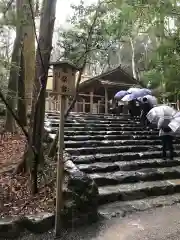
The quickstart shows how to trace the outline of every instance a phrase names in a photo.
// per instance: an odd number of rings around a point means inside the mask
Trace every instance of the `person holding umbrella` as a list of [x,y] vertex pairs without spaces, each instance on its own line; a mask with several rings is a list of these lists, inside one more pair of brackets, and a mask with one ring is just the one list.
[[142,100],[141,109],[141,113],[140,120],[143,125],[147,127],[149,123],[148,118],[147,120],[147,115],[149,111],[153,108],[153,106],[148,100],[146,97],[143,97]]
[[174,136],[173,132],[169,126],[177,111],[171,107],[166,105],[158,105],[160,106],[153,107],[149,112],[147,115],[148,120],[152,123],[156,124],[159,130],[159,135],[162,141],[162,156],[165,160],[167,156],[167,152],[169,149],[170,155],[170,159],[173,159],[174,157],[173,138]]
[[174,156],[173,138],[173,133],[170,127],[169,126],[170,121],[171,123],[171,118],[169,117],[162,118],[164,117],[160,118],[158,122],[159,136],[161,137],[162,143],[162,156],[165,161],[167,156],[167,152],[169,149],[170,155],[170,159],[173,160]]

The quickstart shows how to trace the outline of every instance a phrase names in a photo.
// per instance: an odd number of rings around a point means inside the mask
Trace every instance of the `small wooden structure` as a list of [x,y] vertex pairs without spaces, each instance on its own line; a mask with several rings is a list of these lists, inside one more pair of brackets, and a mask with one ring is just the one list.
[[[55,110],[55,111],[59,110],[60,102],[60,96],[62,93],[65,94],[67,93],[68,97],[66,103],[66,108],[68,107],[69,103],[69,95],[73,96],[75,92],[76,74],[76,73],[79,69],[71,63],[66,61],[62,61],[58,62],[51,63],[51,64],[53,67],[52,89],[48,91],[47,89],[47,94],[46,109],[51,110]],[[73,91],[70,95],[69,92],[69,88],[70,86],[71,92],[73,88]]]
[[[119,67],[95,77],[85,81],[80,84],[80,92],[82,97],[84,94],[84,97],[85,101],[90,103],[89,107],[86,107],[85,111],[87,112],[96,113],[103,113],[107,114],[108,112],[108,106],[109,100],[113,98],[116,92],[120,90],[126,90],[131,87],[140,87],[140,85],[138,81],[131,76],[126,72],[119,66]],[[85,96],[86,95],[89,95],[89,97]]]
[[[107,114],[109,107],[109,100],[113,98],[116,92],[120,90],[125,90],[131,87],[140,87],[140,83],[120,67],[119,67],[107,72],[95,77],[91,78],[80,83],[79,96],[76,103],[73,111],[76,112],[103,113]],[[71,78],[73,83],[77,72],[79,69],[71,63],[67,62],[58,62],[51,65],[57,64],[61,69],[59,70],[61,73],[59,77],[53,79],[52,90],[47,90],[47,94],[46,111],[54,111],[59,110],[59,102],[60,88],[63,86],[60,86],[60,81],[57,79],[60,77],[65,77]],[[66,104],[67,109],[73,97],[68,97]]]

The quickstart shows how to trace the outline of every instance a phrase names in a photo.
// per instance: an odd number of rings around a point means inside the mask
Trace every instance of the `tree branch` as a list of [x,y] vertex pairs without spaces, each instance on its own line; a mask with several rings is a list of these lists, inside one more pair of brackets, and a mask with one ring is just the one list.
[[[83,65],[82,66],[79,72],[79,73],[76,85],[76,90],[75,95],[71,104],[67,110],[65,114],[65,119],[66,119],[73,108],[75,103],[76,103],[79,92],[79,87],[82,75],[82,74],[84,71],[87,61],[89,49],[91,48],[91,44],[93,31],[98,17],[100,12],[100,8],[102,3],[101,4],[100,0],[99,0],[98,5],[98,6],[96,9],[92,24],[88,32],[88,36],[85,45],[85,51],[81,57],[79,58],[81,59],[84,57]],[[56,148],[58,141],[59,131],[58,131],[52,144],[50,147],[49,153],[48,156],[53,158],[56,152]]]

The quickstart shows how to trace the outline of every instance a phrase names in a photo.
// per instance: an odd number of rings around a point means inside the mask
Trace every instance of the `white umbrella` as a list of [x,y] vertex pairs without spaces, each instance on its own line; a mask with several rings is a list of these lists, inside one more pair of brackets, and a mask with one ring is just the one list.
[[157,102],[158,104],[157,99],[157,98],[151,95],[146,95],[143,97],[138,98],[139,101],[143,102],[143,98],[147,98],[147,101],[155,107],[156,105],[157,107]]
[[166,105],[161,105],[157,106],[153,108],[148,112],[147,117],[150,122],[157,124],[160,118],[167,119],[173,119],[173,116],[178,112],[175,109]]
[[173,132],[180,132],[180,112],[177,112],[172,119],[168,126],[172,129]]

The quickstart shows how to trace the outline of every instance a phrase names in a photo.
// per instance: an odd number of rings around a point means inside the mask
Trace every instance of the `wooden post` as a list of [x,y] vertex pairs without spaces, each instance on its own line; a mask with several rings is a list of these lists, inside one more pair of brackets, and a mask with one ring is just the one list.
[[61,212],[63,208],[63,193],[64,167],[63,157],[64,141],[64,120],[65,104],[66,100],[64,95],[60,96],[60,114],[59,133],[59,139],[57,159],[57,175],[56,194],[56,213],[55,226],[55,230],[56,236],[60,236],[62,230],[61,213]]
[[57,165],[57,173],[56,194],[56,206],[55,227],[55,233],[56,237],[60,237],[62,230],[62,220],[61,218],[62,214],[61,214],[64,206],[63,195],[64,170],[63,152],[64,148],[64,117],[66,102],[66,98],[70,96],[74,96],[75,92],[75,76],[76,75],[72,74],[76,68],[75,67],[75,66],[66,62],[57,62],[51,65],[53,65],[53,74],[54,82],[59,84],[58,85],[58,94],[61,96],[56,95],[57,107],[59,104],[57,103],[60,103],[60,119],[58,135],[58,144]]
[[83,97],[83,113],[85,113],[85,106],[86,102],[85,104],[85,99]]
[[65,109],[67,110],[69,106],[69,98],[67,96],[66,100],[66,104]]
[[108,114],[108,94],[106,86],[104,89],[105,89],[105,114]]
[[90,113],[93,113],[93,92],[91,90],[90,95]]
[[78,112],[78,102],[76,101],[74,109],[75,112]]
[[100,100],[98,100],[97,108],[97,112],[99,115],[100,111]]

